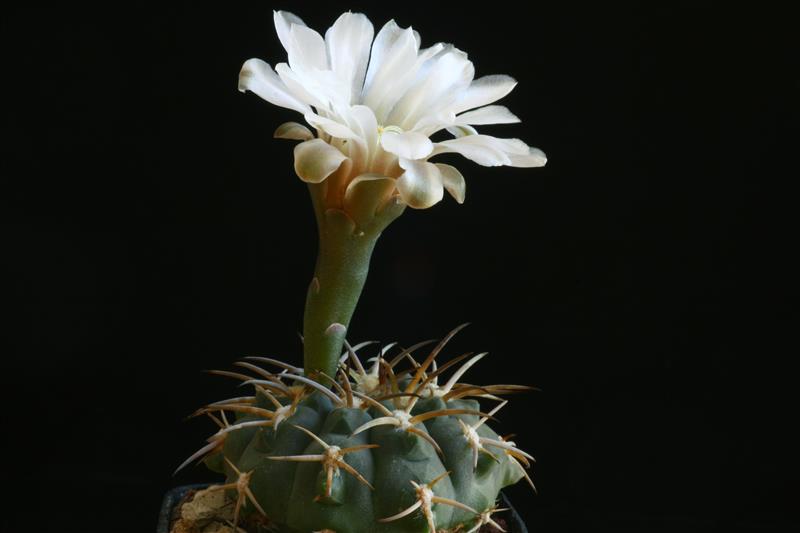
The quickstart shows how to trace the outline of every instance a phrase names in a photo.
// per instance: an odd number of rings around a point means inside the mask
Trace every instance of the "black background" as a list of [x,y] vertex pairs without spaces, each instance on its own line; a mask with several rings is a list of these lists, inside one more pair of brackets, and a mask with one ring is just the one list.
[[7,12],[0,24],[2,64],[2,299],[10,314],[3,322],[2,408],[4,501],[0,523],[5,531],[153,531],[161,496],[172,485],[211,479],[201,467],[170,477],[174,469],[213,429],[203,421],[182,422],[183,417],[205,402],[231,396],[233,384],[200,371],[228,366],[241,355],[263,354],[299,363],[302,306],[315,255],[315,228],[306,189],[292,173],[292,143],[270,139],[274,127],[296,115],[236,91],[237,71],[246,58],[286,61],[271,23],[272,8],[290,9],[321,31],[346,9],[365,11],[378,29],[389,17],[420,30],[424,45],[446,40],[469,52],[479,74],[510,73],[520,84],[504,101],[524,122],[487,131],[524,139],[550,157],[546,169],[483,168],[465,160],[457,163],[467,179],[467,203],[459,207],[450,198],[426,212],[408,212],[382,236],[350,338],[415,342],[471,320],[448,354],[487,349],[492,354],[470,373],[474,381],[535,383],[544,392],[518,397],[503,411],[499,428],[536,456],[537,497],[523,483],[507,491],[533,531],[647,531],[778,530],[797,525],[796,384],[789,364],[797,355],[795,196],[787,185],[796,180],[798,74],[796,36],[789,14],[757,4],[744,11],[697,2],[641,7],[536,2],[524,7],[355,2],[334,6],[215,3],[205,7],[188,3],[158,6],[33,8]]

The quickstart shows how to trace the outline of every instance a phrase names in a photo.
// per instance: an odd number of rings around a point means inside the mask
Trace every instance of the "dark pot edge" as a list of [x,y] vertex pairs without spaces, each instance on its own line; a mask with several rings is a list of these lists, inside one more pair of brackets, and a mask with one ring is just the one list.
[[[210,484],[205,483],[197,484],[183,485],[170,489],[164,496],[158,518],[156,533],[169,533],[170,519],[174,508],[187,492],[191,490],[203,489]],[[529,533],[519,514],[504,493],[500,492],[501,507],[509,508],[509,512],[504,515],[510,526],[510,533]]]

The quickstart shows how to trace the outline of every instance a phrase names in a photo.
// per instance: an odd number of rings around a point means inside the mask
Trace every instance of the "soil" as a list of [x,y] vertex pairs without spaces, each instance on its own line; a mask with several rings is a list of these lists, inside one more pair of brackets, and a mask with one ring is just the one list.
[[[235,533],[230,525],[232,521],[232,506],[225,500],[224,491],[190,490],[174,508],[170,528],[170,533]],[[245,531],[255,533],[267,532],[272,530],[268,523],[261,522],[250,524],[240,524],[238,533]],[[483,525],[477,533],[498,533],[497,529],[489,525]],[[504,530],[508,531],[507,523],[503,518],[495,516],[493,518]]]
[[170,527],[170,533],[233,533],[233,529],[224,523],[228,518],[225,512],[224,492],[220,491],[190,490],[173,509]]

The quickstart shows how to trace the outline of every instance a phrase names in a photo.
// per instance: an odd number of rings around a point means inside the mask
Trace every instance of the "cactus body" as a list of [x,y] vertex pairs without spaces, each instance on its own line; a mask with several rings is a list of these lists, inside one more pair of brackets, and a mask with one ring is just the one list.
[[[505,404],[497,395],[524,389],[506,384],[481,388],[455,383],[455,377],[440,387],[434,360],[443,343],[420,365],[398,372],[398,362],[410,358],[408,353],[389,362],[380,355],[366,372],[351,349],[350,358],[355,367],[343,367],[332,390],[304,377],[299,367],[273,374],[248,362],[241,364],[258,375],[251,380],[245,374],[226,373],[256,387],[255,395],[216,403],[197,412],[210,414],[220,426],[220,431],[209,439],[210,445],[201,450],[209,467],[227,476],[224,486],[244,517],[265,515],[272,526],[286,532],[334,531],[338,533],[460,531],[467,532],[491,521],[500,489],[525,477],[530,457],[490,429],[485,422]],[[468,358],[456,378],[485,354]],[[489,413],[482,413],[478,400],[485,398],[487,406],[495,406]],[[237,413],[230,421],[226,413]]]

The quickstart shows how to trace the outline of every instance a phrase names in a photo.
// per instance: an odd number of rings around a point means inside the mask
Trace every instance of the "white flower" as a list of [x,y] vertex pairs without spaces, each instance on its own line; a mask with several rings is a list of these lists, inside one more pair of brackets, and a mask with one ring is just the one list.
[[[520,122],[506,107],[491,104],[508,94],[517,83],[507,75],[491,75],[474,79],[474,66],[465,53],[451,45],[440,43],[420,49],[420,35],[410,28],[400,28],[392,19],[375,36],[372,24],[363,14],[343,13],[323,37],[291,13],[279,11],[273,14],[278,37],[288,54],[288,63],[277,64],[274,70],[264,61],[253,58],[244,63],[239,78],[239,90],[249,90],[273,104],[298,111],[317,133],[294,121],[282,125],[274,132],[276,137],[304,141],[295,147],[295,170],[301,179],[310,183],[327,183],[326,206],[348,210],[348,203],[367,194],[380,196],[385,201],[398,195],[405,204],[415,208],[428,208],[442,199],[445,188],[460,204],[466,195],[463,175],[453,166],[428,161],[437,154],[455,152],[483,166],[539,167],[547,162],[543,152],[517,139],[503,139],[477,133],[475,126]],[[454,138],[433,143],[430,136],[446,129]]]

